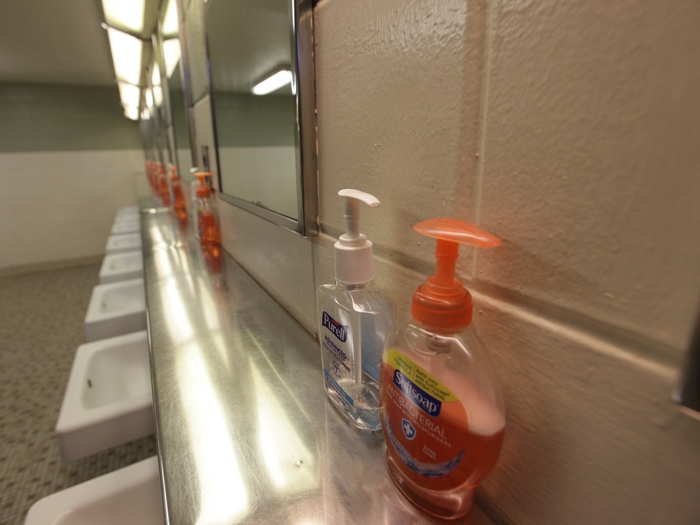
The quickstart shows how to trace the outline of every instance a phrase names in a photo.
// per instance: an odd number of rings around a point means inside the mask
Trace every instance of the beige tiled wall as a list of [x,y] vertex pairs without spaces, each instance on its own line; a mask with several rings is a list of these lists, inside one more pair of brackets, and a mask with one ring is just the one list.
[[[332,242],[342,223],[335,192],[350,185],[377,194],[383,206],[363,213],[363,228],[377,244],[377,283],[397,304],[404,320],[411,293],[432,266],[432,245],[410,231],[411,223],[432,216],[455,216],[476,222],[505,239],[502,247],[477,255],[466,249],[458,270],[475,292],[477,330],[490,349],[507,400],[509,425],[501,463],[480,490],[481,503],[495,515],[513,523],[696,523],[700,510],[697,488],[700,484],[700,423],[679,412],[670,398],[700,296],[700,244],[695,241],[700,211],[693,201],[700,192],[700,160],[693,126],[700,115],[700,35],[693,26],[700,17],[700,4],[691,1],[531,2],[443,0],[321,0],[314,9],[318,116],[320,220],[324,234],[308,241],[221,201],[226,248],[311,331],[314,326],[314,286],[332,279]],[[199,127],[206,127],[209,109],[195,108]]]

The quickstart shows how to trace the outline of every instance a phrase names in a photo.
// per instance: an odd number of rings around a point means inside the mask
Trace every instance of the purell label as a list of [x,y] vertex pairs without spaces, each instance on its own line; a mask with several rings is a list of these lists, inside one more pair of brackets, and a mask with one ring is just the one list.
[[404,395],[425,412],[431,416],[439,416],[441,408],[441,402],[437,399],[426,392],[415,384],[409,379],[399,370],[394,370],[393,379],[393,383],[402,391]]
[[322,325],[328,329],[336,338],[342,342],[345,342],[347,339],[347,327],[339,323],[328,314],[325,310],[322,314]]

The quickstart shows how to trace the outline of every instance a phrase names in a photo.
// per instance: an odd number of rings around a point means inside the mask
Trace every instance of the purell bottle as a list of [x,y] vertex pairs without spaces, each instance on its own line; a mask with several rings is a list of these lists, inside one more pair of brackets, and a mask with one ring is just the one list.
[[324,386],[330,401],[356,428],[369,431],[376,431],[381,429],[380,412],[379,382],[382,354],[392,334],[394,323],[393,307],[389,301],[368,286],[374,276],[372,244],[359,230],[359,204],[364,203],[371,207],[379,206],[379,200],[372,195],[352,189],[343,189],[337,193],[345,202],[345,217],[346,231],[335,244],[335,283],[320,285],[318,293],[318,330],[322,360]]

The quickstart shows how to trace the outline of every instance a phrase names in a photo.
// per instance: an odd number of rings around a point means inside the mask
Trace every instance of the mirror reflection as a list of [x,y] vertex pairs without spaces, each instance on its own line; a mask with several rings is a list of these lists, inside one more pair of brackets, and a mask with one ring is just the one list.
[[206,17],[212,80],[212,87],[222,192],[231,196],[298,220],[297,133],[296,102],[293,86],[291,37],[292,32],[289,0],[209,0]]
[[[190,138],[184,93],[182,85],[181,68],[178,56],[178,62],[170,69],[166,58],[166,65],[168,77],[167,81],[172,125],[174,135],[176,154],[176,159],[181,177],[186,178],[192,166],[192,160]],[[179,39],[173,39],[170,41],[165,41],[163,45],[165,47],[168,42],[174,42],[177,46],[179,51]]]

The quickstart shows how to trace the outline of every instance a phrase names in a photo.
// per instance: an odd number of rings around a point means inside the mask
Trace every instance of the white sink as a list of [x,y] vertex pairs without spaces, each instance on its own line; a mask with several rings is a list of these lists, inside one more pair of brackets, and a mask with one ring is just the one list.
[[105,249],[106,253],[117,253],[126,251],[141,250],[141,237],[139,233],[128,233],[130,234],[111,235],[108,239]]
[[144,279],[133,279],[114,283],[98,285],[94,287],[85,319],[85,333],[87,341],[92,341],[125,334],[146,329],[146,319],[144,289]]
[[57,424],[56,433],[62,456],[67,460],[75,460],[95,453],[154,433],[155,429],[153,417],[147,335],[142,331],[81,345],[77,350]]
[[123,234],[139,232],[140,230],[140,225],[139,221],[135,220],[117,220],[113,225],[111,232],[112,235],[116,235]]
[[129,466],[74,486],[41,499],[30,508],[25,521],[25,525],[159,525],[165,523],[162,501],[158,461],[155,456]]
[[104,284],[143,277],[143,265],[141,251],[126,252],[116,253],[106,255],[103,261],[99,275],[100,283]]

